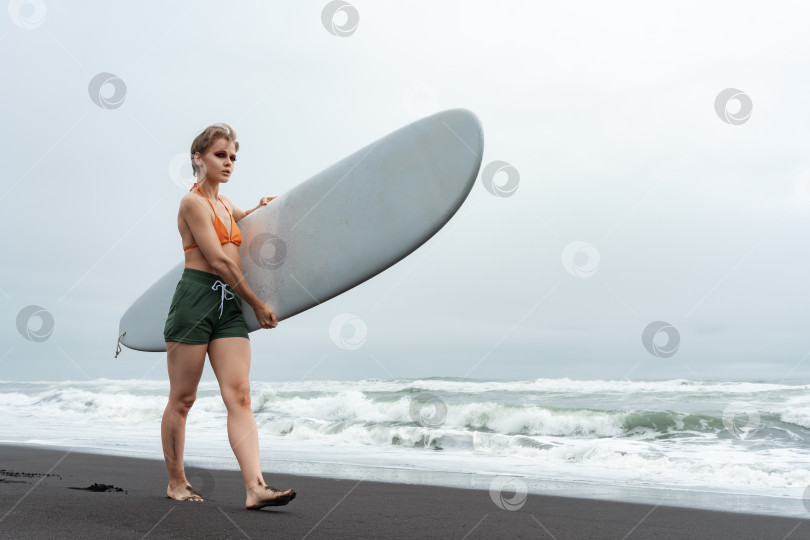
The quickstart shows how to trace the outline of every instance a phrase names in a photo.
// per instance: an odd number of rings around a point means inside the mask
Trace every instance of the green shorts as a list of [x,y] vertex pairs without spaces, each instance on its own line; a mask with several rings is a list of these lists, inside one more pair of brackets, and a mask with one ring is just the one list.
[[164,341],[169,342],[177,342],[193,344],[206,344],[215,339],[225,337],[244,337],[249,339],[246,324],[242,312],[242,299],[218,275],[194,269],[185,268],[174,293],[164,329]]

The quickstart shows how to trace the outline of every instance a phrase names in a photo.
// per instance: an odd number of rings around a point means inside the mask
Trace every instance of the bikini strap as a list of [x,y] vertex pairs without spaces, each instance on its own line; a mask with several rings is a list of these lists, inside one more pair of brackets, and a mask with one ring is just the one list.
[[[232,237],[233,233],[233,227],[235,222],[231,213],[228,208],[221,199],[217,197],[218,201],[225,207],[227,213],[228,213],[231,220],[230,226],[229,237],[229,242]],[[215,221],[218,217],[215,210],[209,198],[201,191],[196,182],[189,191],[190,191],[196,188],[206,199],[214,212],[215,216]]]
[[226,205],[218,197],[218,199],[222,204],[225,208],[231,218],[232,221],[233,219],[232,215],[231,213]]
[[[211,207],[215,214],[215,219],[216,217],[216,212],[210,200],[201,190],[198,186],[196,182],[195,182],[191,189],[188,191],[192,191],[193,189],[197,189],[206,199],[208,202],[210,207]],[[227,206],[226,209],[227,211]]]
[[230,219],[230,228],[228,236],[228,239],[230,242],[233,237],[234,228],[236,225],[235,221],[232,215],[227,206],[218,197],[219,202],[225,207],[226,211],[229,215]]

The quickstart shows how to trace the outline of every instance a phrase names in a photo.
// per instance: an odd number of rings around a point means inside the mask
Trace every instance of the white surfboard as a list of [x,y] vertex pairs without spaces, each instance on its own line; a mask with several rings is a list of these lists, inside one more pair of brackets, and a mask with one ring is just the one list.
[[[258,297],[273,307],[280,321],[326,301],[360,284],[404,258],[425,242],[450,220],[468,195],[478,174],[483,152],[483,133],[479,119],[467,109],[452,109],[418,120],[368,145],[279,196],[238,223],[243,240],[239,249],[243,274]],[[142,294],[123,315],[119,327],[120,343],[134,350],[157,352],[166,351],[163,331],[173,294],[185,266],[182,260]],[[243,302],[243,313],[250,332],[261,329],[252,308]]]

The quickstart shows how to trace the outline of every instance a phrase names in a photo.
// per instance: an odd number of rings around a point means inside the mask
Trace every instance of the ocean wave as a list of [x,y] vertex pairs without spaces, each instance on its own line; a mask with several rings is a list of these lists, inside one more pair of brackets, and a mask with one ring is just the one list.
[[810,407],[804,407],[802,408],[794,408],[780,415],[780,418],[783,422],[796,425],[805,428],[810,428]]
[[[252,393],[252,406],[257,420],[278,428],[267,428],[279,435],[291,433],[298,426],[297,438],[306,430],[320,437],[359,428],[373,431],[372,435],[358,434],[358,440],[400,442],[424,439],[421,435],[396,430],[423,427],[427,430],[452,430],[455,434],[488,433],[510,436],[584,438],[655,438],[727,436],[728,428],[720,410],[713,413],[689,413],[672,410],[602,409],[590,407],[564,407],[536,404],[517,404],[484,399],[486,394],[479,396],[443,394],[444,416],[436,424],[421,422],[413,413],[414,394],[380,393],[355,389],[303,393],[298,395],[259,383]],[[150,422],[161,417],[167,402],[167,395],[150,389],[137,391],[125,385],[106,381],[102,386],[84,388],[59,385],[30,393],[17,390],[0,393],[0,408],[20,408],[30,415],[78,421]],[[810,407],[792,407],[787,411],[771,411],[759,408],[759,429],[778,439],[782,432],[791,440],[807,440],[810,435]],[[224,417],[227,413],[216,385],[201,386],[191,413],[197,422]]]
[[[279,381],[253,381],[254,388],[261,390],[267,388],[286,393],[327,392],[338,392],[352,390],[368,392],[387,392],[407,394],[417,394],[421,392],[438,392],[472,394],[481,394],[489,392],[539,394],[561,394],[571,393],[579,395],[598,394],[658,393],[673,394],[726,395],[773,393],[787,393],[801,397],[810,388],[810,384],[786,384],[763,382],[725,381],[698,381],[686,379],[674,379],[657,381],[581,379],[561,378],[557,379],[543,378],[521,381],[490,381],[438,377],[421,379],[397,379],[385,380],[373,379],[340,381],[333,380]],[[51,387],[98,388],[109,386],[124,388],[151,389],[167,393],[169,385],[167,380],[145,380],[141,379],[115,380],[101,378],[87,381],[40,381],[22,382],[0,381],[0,391],[3,385],[46,385]],[[200,382],[201,387],[217,388],[217,383],[212,381]]]
[[[412,380],[252,383],[252,405],[261,437],[275,448],[305,448],[326,462],[336,455],[367,456],[376,463],[406,463],[418,467],[439,463],[452,470],[477,473],[491,466],[542,478],[598,478],[606,482],[667,485],[716,486],[768,487],[777,490],[800,489],[810,483],[808,464],[810,441],[810,406],[795,386],[744,383],[745,392],[710,393],[706,388],[735,388],[735,383],[701,383],[692,381],[622,384],[625,396],[605,381],[538,380],[519,383],[437,379]],[[6,440],[40,441],[125,448],[160,448],[160,423],[170,390],[166,381],[97,380],[80,383],[0,383],[0,428]],[[229,451],[225,421],[227,413],[215,381],[201,382],[189,419],[189,434],[208,444],[208,452]],[[732,431],[722,412],[730,397],[757,399],[755,426]],[[422,393],[439,400],[442,407],[423,410],[413,406],[424,402]],[[674,390],[668,395],[662,388],[689,388],[689,394]],[[534,389],[516,391],[518,383]],[[658,389],[650,398],[636,398]],[[536,390],[554,386],[554,392]]]

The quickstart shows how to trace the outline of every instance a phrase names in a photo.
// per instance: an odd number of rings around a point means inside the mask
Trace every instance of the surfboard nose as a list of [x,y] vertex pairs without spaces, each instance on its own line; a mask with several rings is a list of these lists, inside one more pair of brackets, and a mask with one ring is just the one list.
[[432,120],[440,122],[453,132],[461,142],[468,146],[469,150],[478,156],[480,164],[483,148],[483,126],[481,120],[471,110],[464,108],[454,108],[438,112],[422,120]]
[[[483,126],[481,120],[471,110],[464,108],[454,108],[438,112],[411,124],[413,126],[421,122],[428,123],[434,123],[442,126],[451,133],[460,144],[475,158],[471,161],[461,160],[464,164],[468,166],[467,177],[468,190],[464,193],[465,198],[472,187],[480,169],[482,159],[484,144]],[[447,141],[448,146],[452,146],[453,141]],[[463,174],[458,170],[455,174]]]

